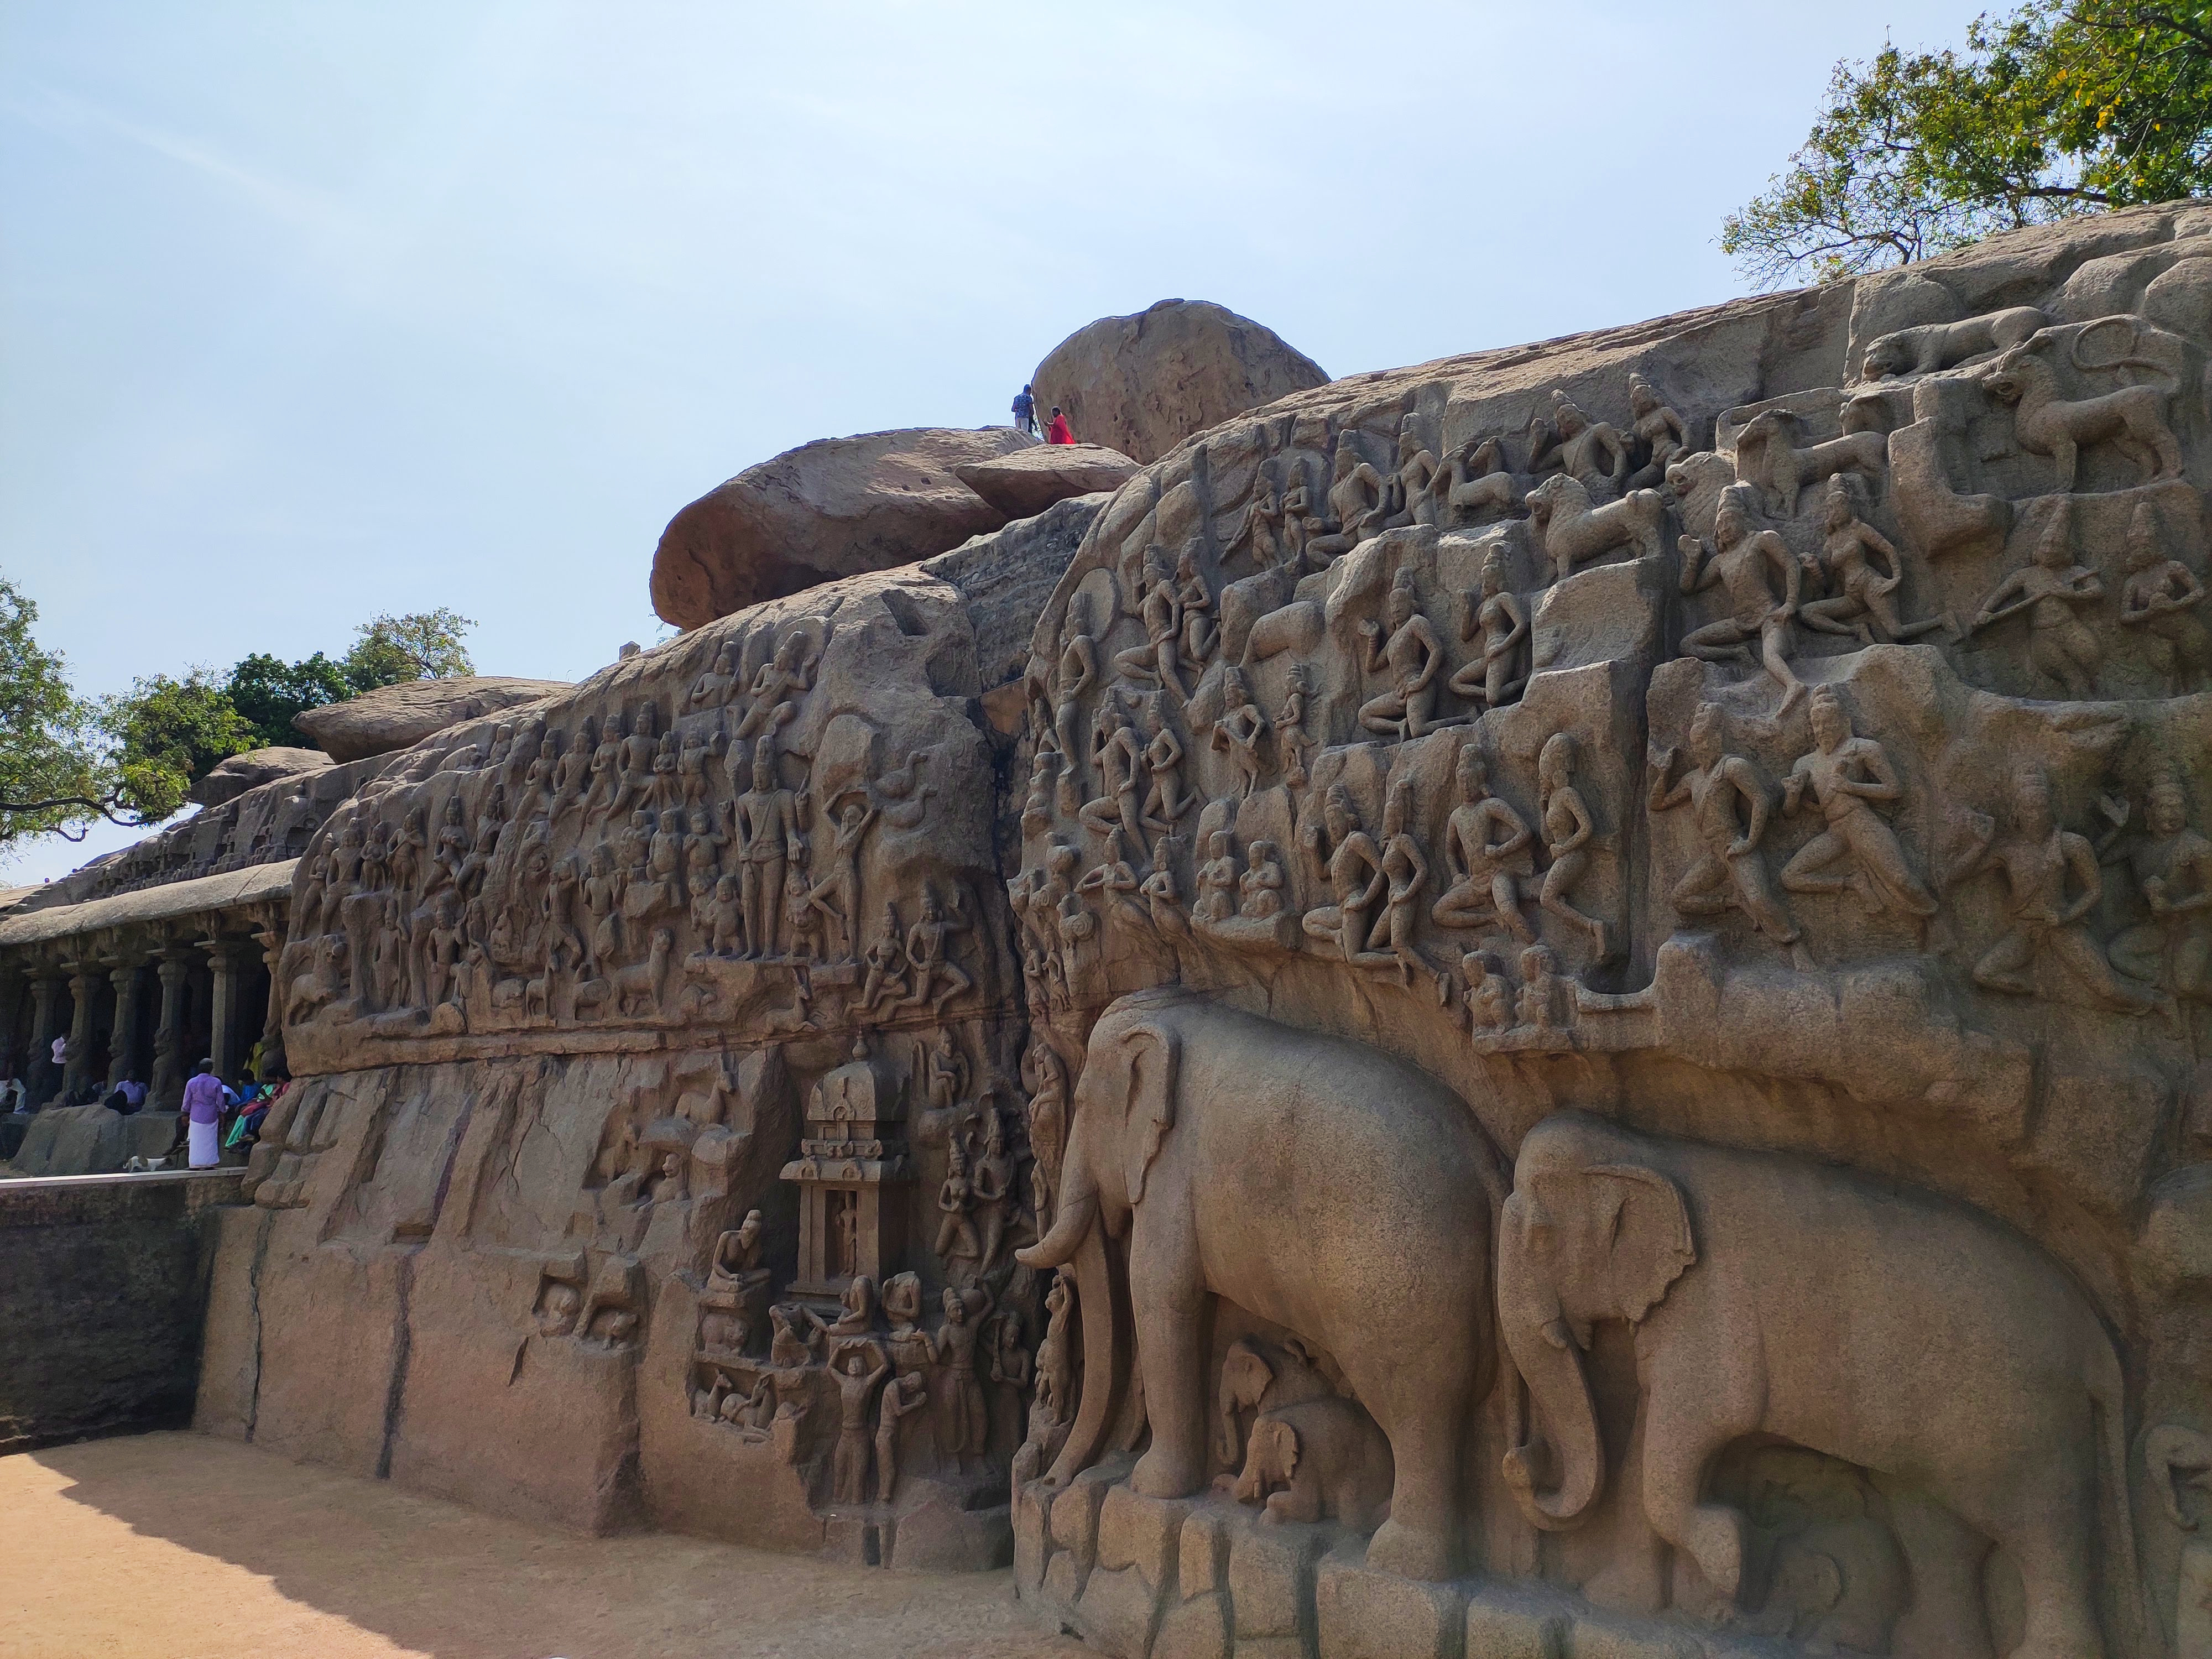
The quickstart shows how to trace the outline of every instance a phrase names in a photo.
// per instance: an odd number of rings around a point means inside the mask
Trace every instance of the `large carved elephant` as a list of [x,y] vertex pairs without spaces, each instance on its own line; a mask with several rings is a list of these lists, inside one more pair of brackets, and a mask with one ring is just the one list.
[[1085,1380],[1078,1420],[1050,1475],[1063,1481],[1096,1458],[1132,1364],[1114,1296],[1106,1237],[1127,1235],[1127,1291],[1152,1443],[1130,1477],[1139,1492],[1170,1498],[1198,1491],[1207,1476],[1206,1297],[1218,1295],[1328,1353],[1389,1440],[1396,1468],[1389,1515],[1370,1543],[1370,1563],[1413,1577],[1447,1577],[1456,1566],[1462,1433],[1492,1376],[1488,1270],[1494,1211],[1504,1193],[1500,1163],[1464,1103],[1436,1081],[1376,1049],[1292,1028],[1179,992],[1150,991],[1120,999],[1097,1022],[1073,1101],[1055,1225],[1019,1259],[1040,1269],[1074,1262],[1084,1323]]
[[[1643,1416],[1641,1501],[1655,1532],[1693,1559],[1719,1596],[1735,1597],[1744,1565],[1746,1517],[1704,1495],[1705,1477],[1724,1447],[1742,1437],[1771,1434],[1921,1488],[2008,1553],[2025,1586],[2025,1639],[2014,1659],[2079,1659],[2104,1653],[2094,1578],[2102,1474],[2113,1617],[2130,1631],[2139,1595],[2126,1494],[2123,1376],[2112,1341],[2088,1300],[2057,1264],[1998,1224],[1945,1200],[1794,1158],[1644,1136],[1578,1114],[1559,1113],[1524,1139],[1501,1220],[1498,1290],[1501,1336],[1557,1442],[1549,1458],[1530,1445],[1507,1454],[1505,1474],[1529,1520],[1546,1529],[1566,1529],[1588,1516],[1604,1484],[1604,1453],[1582,1358],[1599,1321],[1632,1325]],[[1536,1490],[1536,1465],[1556,1462],[1557,1487]]]

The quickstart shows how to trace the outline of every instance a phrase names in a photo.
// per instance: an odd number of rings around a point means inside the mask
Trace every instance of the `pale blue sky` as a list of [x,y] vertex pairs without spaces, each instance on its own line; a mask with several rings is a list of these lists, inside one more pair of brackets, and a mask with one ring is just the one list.
[[[738,470],[809,438],[894,427],[992,422],[1042,354],[1083,322],[1174,295],[1212,299],[1263,320],[1336,374],[1631,320],[1741,292],[1712,239],[1802,137],[1834,59],[1900,44],[1956,43],[1978,5],[1915,0],[1846,6],[1735,3],[1033,5],[910,3],[241,3],[0,0],[0,568],[27,589],[85,690],[119,690],[135,674],[342,647],[372,613],[451,605],[479,622],[471,645],[484,672],[580,678],[657,629],[646,593],[652,547],[675,509]],[[0,880],[45,879],[123,838],[104,834],[82,848],[48,842],[17,858]]]

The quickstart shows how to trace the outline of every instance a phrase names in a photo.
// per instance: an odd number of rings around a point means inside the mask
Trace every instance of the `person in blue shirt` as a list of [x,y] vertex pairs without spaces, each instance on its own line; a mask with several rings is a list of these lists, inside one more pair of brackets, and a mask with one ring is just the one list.
[[1025,384],[1014,398],[1012,406],[1017,428],[1034,436],[1037,434],[1035,416],[1035,401],[1032,385]]

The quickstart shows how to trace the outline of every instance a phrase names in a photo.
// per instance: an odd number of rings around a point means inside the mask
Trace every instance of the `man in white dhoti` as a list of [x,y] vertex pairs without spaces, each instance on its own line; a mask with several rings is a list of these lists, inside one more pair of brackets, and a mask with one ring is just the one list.
[[188,1123],[189,1168],[214,1168],[220,1164],[219,1124],[225,1100],[225,1087],[215,1074],[215,1061],[203,1059],[195,1075],[185,1084],[181,1110]]

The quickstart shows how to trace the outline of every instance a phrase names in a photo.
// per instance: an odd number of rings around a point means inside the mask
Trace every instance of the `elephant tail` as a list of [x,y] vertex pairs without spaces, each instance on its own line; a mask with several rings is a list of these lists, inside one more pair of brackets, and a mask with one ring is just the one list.
[[2124,1378],[2116,1351],[2100,1322],[2090,1316],[2092,1338],[2087,1386],[2098,1418],[2098,1431],[2112,1518],[2110,1523],[2118,1547],[2119,1589],[2111,1602],[2122,1626],[2119,1645],[2130,1651],[2141,1646],[2145,1630],[2157,1628],[2158,1619],[2148,1610],[2148,1589],[2141,1581],[2130,1487]]

